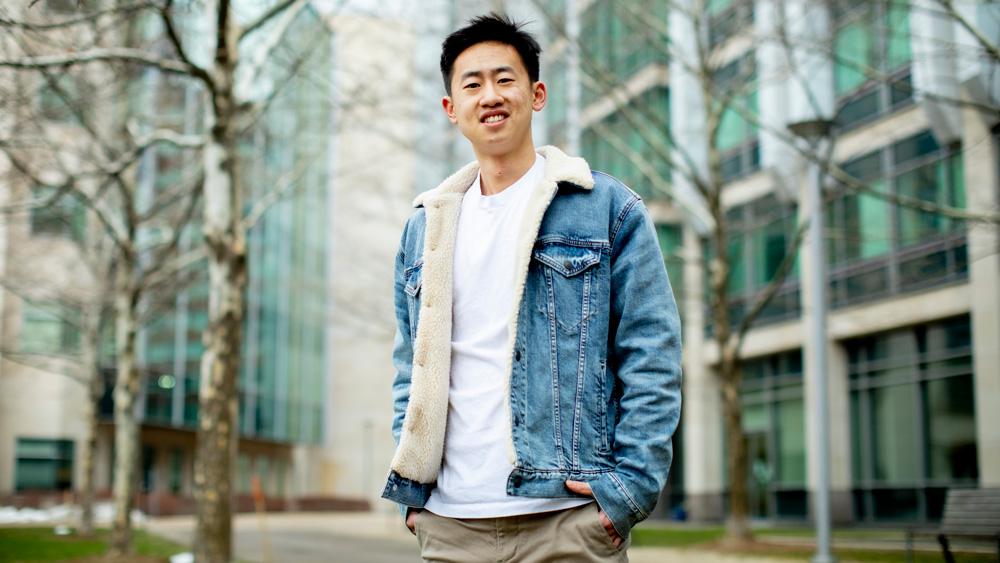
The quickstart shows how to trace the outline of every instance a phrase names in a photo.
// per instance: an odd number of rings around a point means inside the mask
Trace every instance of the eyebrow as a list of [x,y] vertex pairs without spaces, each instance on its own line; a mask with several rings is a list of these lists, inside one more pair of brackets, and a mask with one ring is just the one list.
[[[460,76],[460,80],[472,77],[481,77],[485,74],[484,71],[478,70],[472,70],[464,73]],[[514,73],[513,67],[509,66],[503,66],[495,68],[490,72],[493,74],[498,74],[503,72],[507,72]]]

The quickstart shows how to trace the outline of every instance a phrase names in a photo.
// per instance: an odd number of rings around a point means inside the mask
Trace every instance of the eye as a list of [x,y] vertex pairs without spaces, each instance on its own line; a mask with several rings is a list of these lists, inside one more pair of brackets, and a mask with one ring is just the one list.
[[469,83],[463,86],[464,89],[478,88],[480,84],[476,83]]
[[511,78],[502,78],[498,81],[501,83],[506,83],[513,82],[515,81]]

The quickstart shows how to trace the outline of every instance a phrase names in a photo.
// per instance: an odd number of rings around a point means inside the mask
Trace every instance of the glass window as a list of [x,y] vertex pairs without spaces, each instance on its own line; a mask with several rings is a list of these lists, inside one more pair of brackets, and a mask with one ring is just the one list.
[[72,355],[78,353],[80,344],[79,317],[78,311],[52,304],[39,303],[28,301],[23,301],[23,321],[21,335],[21,348],[23,352],[32,354],[53,355]]
[[924,399],[928,416],[927,431],[929,474],[930,479],[953,480],[974,480],[978,478],[977,452],[973,401],[974,397],[973,382],[971,374],[943,379],[928,381],[925,387]]
[[146,445],[142,447],[140,474],[141,479],[140,484],[140,491],[145,492],[153,492],[156,485],[156,451],[155,447]]
[[683,326],[684,308],[684,269],[683,246],[683,227],[679,225],[657,224],[657,231],[660,247],[664,260],[671,286]]
[[72,440],[18,438],[16,443],[15,490],[19,492],[32,490],[43,491],[66,490],[72,489],[74,444]]
[[585,7],[581,15],[582,32],[587,39],[582,46],[584,52],[582,70],[590,79],[584,81],[583,102],[589,104],[603,97],[616,87],[650,64],[665,64],[667,59],[666,39],[668,3],[657,0],[641,0],[625,3],[608,0],[595,0]]
[[753,20],[753,2],[746,0],[708,0],[705,5],[709,20],[709,47],[720,45],[743,30],[751,27]]
[[855,484],[855,512],[863,519],[896,519],[923,520],[941,518],[941,491],[951,486],[974,486],[978,480],[970,324],[968,316],[964,316],[846,341],[851,391],[852,472]]
[[804,403],[802,399],[794,399],[777,402],[776,407],[778,417],[777,432],[777,476],[779,481],[786,484],[797,484],[806,485],[806,448]]
[[[796,226],[796,210],[794,204],[781,202],[772,194],[749,203],[731,208],[726,213],[730,273],[727,283],[731,304],[730,321],[734,326],[741,321],[747,308],[762,289],[772,282],[791,247]],[[781,282],[782,286],[769,302],[755,321],[759,323],[776,322],[797,316],[799,311],[799,284],[796,263],[793,262],[789,271]],[[708,243],[704,243],[706,265],[713,259],[714,250]],[[711,292],[710,287],[706,285],[705,306],[710,307]]]
[[755,78],[754,61],[751,55],[746,55],[718,69],[714,74],[713,87],[715,91],[715,99],[721,111],[715,142],[715,146],[720,152],[722,179],[727,182],[755,171],[759,169],[759,147],[757,126],[747,115],[756,115],[758,111]]
[[843,170],[867,185],[871,192],[846,190],[827,208],[828,261],[831,265],[830,280],[833,307],[838,307],[920,289],[964,278],[967,274],[965,223],[938,212],[894,204],[876,194],[881,193],[944,207],[965,208],[965,195],[961,153],[958,147],[941,147],[928,131],[842,164]]
[[917,410],[913,408],[916,387],[911,384],[878,388],[871,391],[874,415],[873,447],[875,466],[875,479],[894,483],[911,482],[917,479],[920,473],[918,463],[918,444],[913,431],[919,423]]
[[170,455],[170,466],[169,489],[172,494],[180,494],[183,480],[183,475],[182,471],[184,454],[182,450],[178,448],[172,448]]
[[86,223],[85,207],[70,193],[61,193],[56,189],[45,187],[36,187],[33,191],[34,198],[38,205],[32,208],[30,220],[31,234],[37,236],[48,236],[63,237],[78,241],[83,241],[85,235]]
[[839,127],[851,127],[896,110],[912,102],[909,68],[911,57],[908,5],[881,0],[876,2],[859,2],[852,0],[840,0],[833,3],[832,8],[836,27],[834,37],[835,89],[840,100],[836,122]]
[[581,153],[593,169],[603,171],[615,177],[644,197],[662,197],[667,194],[656,190],[656,178],[648,177],[646,170],[650,170],[662,181],[670,181],[669,161],[665,152],[670,143],[665,131],[668,126],[669,105],[667,88],[654,87],[629,101],[625,109],[611,114],[597,123],[583,130],[581,134]]
[[793,351],[747,360],[743,367],[744,377],[741,389],[741,400],[743,404],[743,429],[747,438],[748,452],[751,468],[748,485],[750,489],[752,509],[755,516],[805,517],[799,501],[804,501],[806,477],[806,454],[801,351]]

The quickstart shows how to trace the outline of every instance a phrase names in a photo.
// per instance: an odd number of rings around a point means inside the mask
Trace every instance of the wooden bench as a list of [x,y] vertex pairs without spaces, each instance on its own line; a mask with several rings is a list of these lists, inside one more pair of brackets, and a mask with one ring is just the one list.
[[942,521],[937,529],[908,529],[906,539],[906,562],[913,563],[913,541],[916,536],[935,536],[941,546],[945,563],[955,563],[949,544],[949,538],[959,538],[995,542],[997,547],[998,562],[1000,562],[1000,489],[948,489]]

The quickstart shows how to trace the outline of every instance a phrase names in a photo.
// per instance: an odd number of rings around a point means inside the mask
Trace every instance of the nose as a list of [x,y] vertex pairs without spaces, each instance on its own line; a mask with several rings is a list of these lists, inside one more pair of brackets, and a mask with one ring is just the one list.
[[480,105],[484,107],[492,107],[500,104],[503,102],[503,98],[496,87],[492,83],[487,83],[482,90],[482,96],[480,100]]

